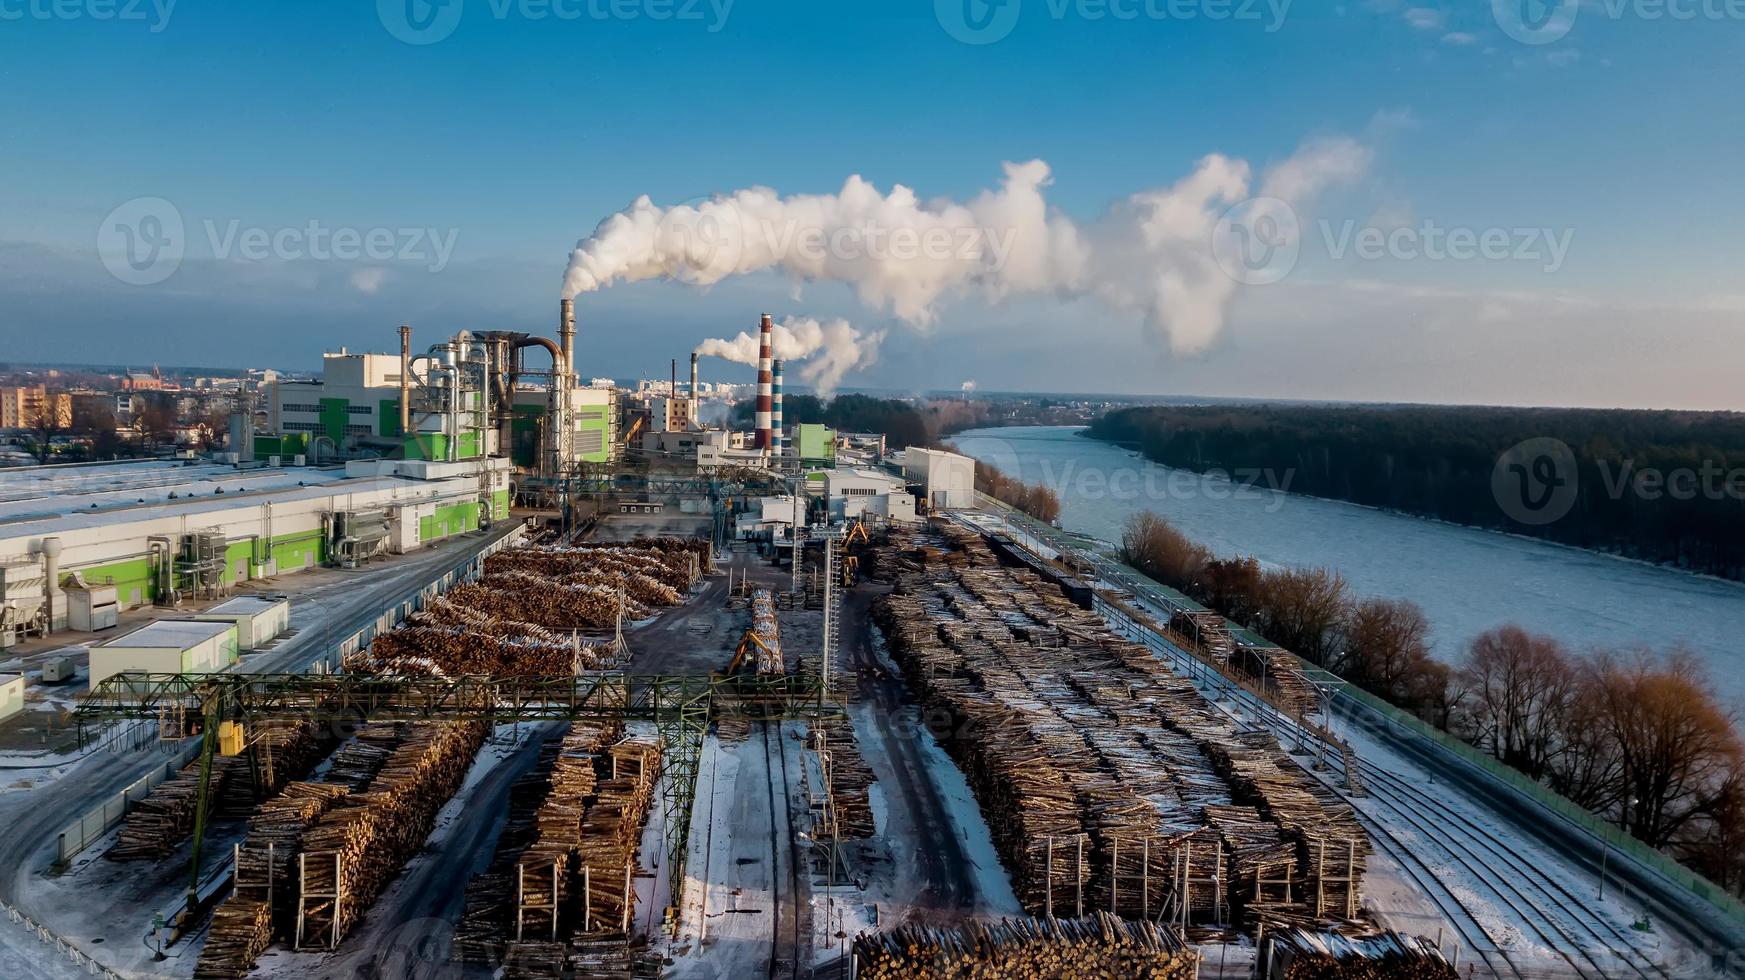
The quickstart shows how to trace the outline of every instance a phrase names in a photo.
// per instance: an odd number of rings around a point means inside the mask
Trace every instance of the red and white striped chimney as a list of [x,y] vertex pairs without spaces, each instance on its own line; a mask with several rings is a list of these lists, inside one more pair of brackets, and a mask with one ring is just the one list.
[[770,314],[763,314],[761,319],[755,421],[754,449],[771,449],[772,405],[772,364],[773,322]]

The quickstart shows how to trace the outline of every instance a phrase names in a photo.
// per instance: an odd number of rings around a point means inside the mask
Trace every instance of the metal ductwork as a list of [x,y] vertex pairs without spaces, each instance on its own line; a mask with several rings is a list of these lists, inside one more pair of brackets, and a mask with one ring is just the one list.
[[400,378],[400,434],[403,439],[411,437],[412,433],[410,397],[411,393],[411,330],[409,325],[400,325],[399,330],[401,345]]

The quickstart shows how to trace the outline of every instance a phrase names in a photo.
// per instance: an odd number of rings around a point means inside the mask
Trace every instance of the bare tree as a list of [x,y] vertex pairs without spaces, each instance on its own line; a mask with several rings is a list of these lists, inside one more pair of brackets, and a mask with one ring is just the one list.
[[24,421],[28,441],[26,449],[42,463],[47,464],[53,453],[53,438],[64,431],[69,420],[64,418],[58,408],[66,396],[51,389],[45,391],[38,403],[27,412]]
[[1349,599],[1343,577],[1336,571],[1324,568],[1302,568],[1272,572],[1265,576],[1261,613],[1262,628],[1267,637],[1317,664],[1326,665],[1338,644]]
[[1690,824],[1713,810],[1730,777],[1745,760],[1745,751],[1731,718],[1720,706],[1696,658],[1683,651],[1661,658],[1642,652],[1626,655],[1603,653],[1595,661],[1592,677],[1594,702],[1601,710],[1602,732],[1617,750],[1620,796],[1615,807],[1620,825],[1654,847],[1665,847]]
[[1120,556],[1124,563],[1169,586],[1195,594],[1199,592],[1199,577],[1211,558],[1208,551],[1179,532],[1163,518],[1151,511],[1142,511],[1130,516],[1123,531]]
[[1470,696],[1464,721],[1469,739],[1502,761],[1537,779],[1546,776],[1557,754],[1564,749],[1571,704],[1579,683],[1579,667],[1556,640],[1509,624],[1485,632],[1471,641],[1459,676]]

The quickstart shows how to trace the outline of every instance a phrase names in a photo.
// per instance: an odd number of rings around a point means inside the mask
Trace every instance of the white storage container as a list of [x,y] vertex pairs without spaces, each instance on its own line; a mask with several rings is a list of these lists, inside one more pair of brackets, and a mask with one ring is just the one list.
[[237,625],[239,650],[246,652],[265,646],[289,629],[289,600],[281,596],[237,596],[189,618],[200,621],[231,622]]
[[90,647],[90,685],[94,688],[104,680],[116,674],[131,671],[159,674],[201,674],[218,672],[237,662],[239,649],[237,624],[230,621],[204,621],[179,619],[156,621],[130,633]]

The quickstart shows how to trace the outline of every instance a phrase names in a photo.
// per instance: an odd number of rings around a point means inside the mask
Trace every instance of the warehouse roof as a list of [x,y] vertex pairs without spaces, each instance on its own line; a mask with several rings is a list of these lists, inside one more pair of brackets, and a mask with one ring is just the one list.
[[346,479],[341,468],[253,468],[240,470],[227,464],[198,463],[192,465],[179,461],[152,461],[141,463],[38,467],[0,471],[0,534],[5,523],[47,519],[62,515],[100,513],[209,497],[221,500],[232,494],[263,492],[331,482]]
[[189,620],[160,620],[148,624],[128,634],[98,643],[92,646],[110,648],[164,648],[186,650],[214,637],[236,628],[233,623]]
[[289,601],[283,597],[237,596],[204,611],[211,614],[253,614],[267,611]]

